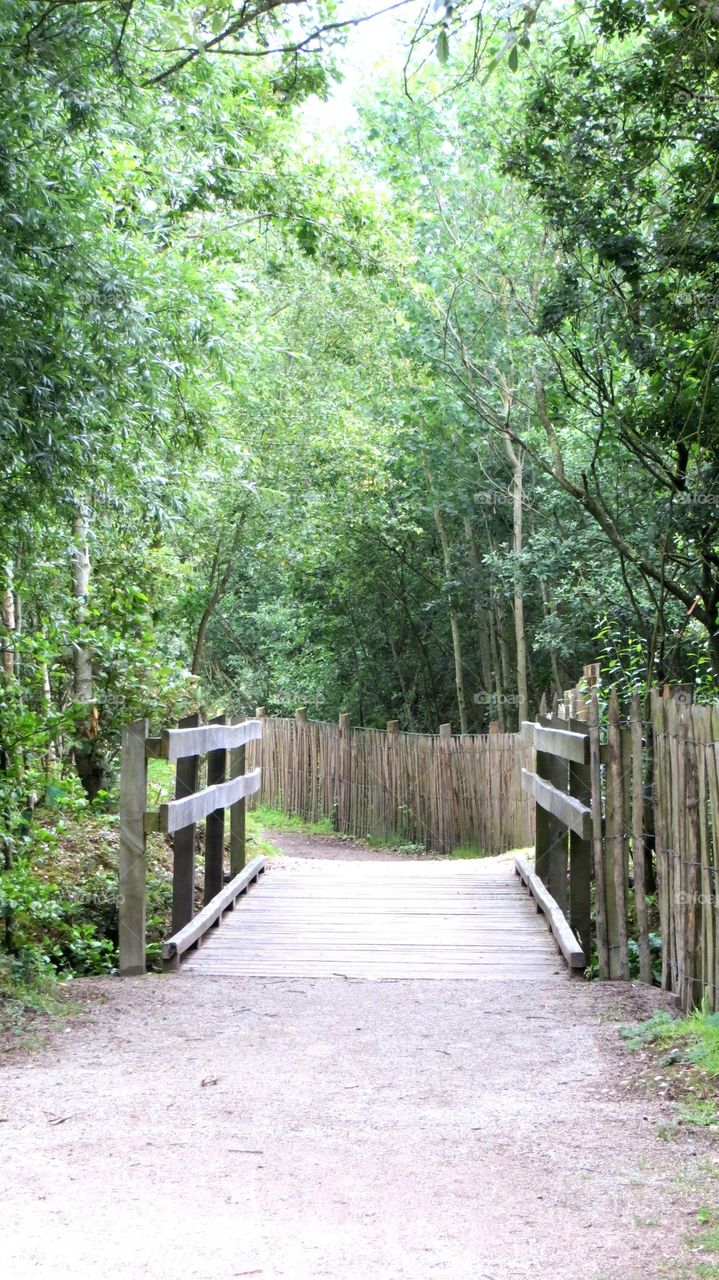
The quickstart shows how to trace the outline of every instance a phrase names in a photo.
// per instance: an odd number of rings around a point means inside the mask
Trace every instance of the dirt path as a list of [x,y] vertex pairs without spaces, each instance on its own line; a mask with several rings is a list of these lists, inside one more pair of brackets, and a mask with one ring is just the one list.
[[237,1276],[292,1280],[648,1280],[677,1258],[699,1202],[695,1185],[712,1153],[705,1138],[685,1135],[667,1144],[658,1127],[676,1118],[671,1107],[626,1086],[632,1063],[619,1043],[616,1024],[644,1017],[657,1000],[646,989],[581,983],[380,982],[333,979],[219,979],[180,975],[77,984],[91,998],[83,1020],[68,1025],[45,1052],[5,1062],[0,1078],[1,1244],[5,1272],[15,1280],[75,1277],[222,1280]]

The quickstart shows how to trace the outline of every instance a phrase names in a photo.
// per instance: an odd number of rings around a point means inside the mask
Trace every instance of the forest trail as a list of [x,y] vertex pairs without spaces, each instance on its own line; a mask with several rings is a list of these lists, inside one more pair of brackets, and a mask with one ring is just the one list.
[[[661,1139],[660,1126],[677,1120],[672,1107],[628,1082],[637,1069],[618,1039],[617,1027],[647,1015],[663,997],[644,988],[566,980],[527,981],[367,980],[297,977],[215,977],[183,971],[174,975],[76,983],[88,999],[86,1015],[60,1031],[45,1051],[7,1057],[0,1089],[0,1140],[3,1150],[3,1259],[14,1280],[58,1280],[63,1277],[223,1280],[238,1276],[282,1280],[646,1280],[677,1259],[697,1207],[696,1179],[706,1179],[707,1140],[681,1132],[671,1144]],[[326,853],[320,841],[304,857]]]

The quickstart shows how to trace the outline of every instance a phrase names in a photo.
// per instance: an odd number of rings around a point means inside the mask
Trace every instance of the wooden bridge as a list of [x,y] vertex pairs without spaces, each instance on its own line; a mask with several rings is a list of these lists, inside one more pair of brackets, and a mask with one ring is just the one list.
[[[144,720],[127,727],[123,738],[120,846],[120,972],[131,976],[145,971],[146,836],[150,832],[164,832],[173,839],[173,929],[162,950],[167,966],[177,968],[185,955],[185,972],[223,976],[341,976],[360,979],[548,979],[567,972],[558,949],[573,971],[584,969],[584,953],[556,902],[522,859],[434,860],[283,862],[267,871],[265,857],[245,861],[245,800],[260,789],[260,768],[245,772],[245,747],[262,736],[261,719],[230,723],[223,716],[205,726],[195,717],[153,739]],[[147,764],[155,756],[176,763],[176,798],[148,813]],[[195,912],[196,824],[206,819],[204,847],[204,906]],[[225,869],[225,809],[230,809],[229,874]],[[202,757],[206,757],[206,785],[198,787]]]
[[206,935],[206,943],[189,957],[182,969],[190,973],[221,975],[344,977],[362,979],[548,979],[567,971],[535,905],[522,891],[511,860],[485,862],[372,862],[326,861],[319,865],[300,861],[290,869],[270,867],[221,928]]

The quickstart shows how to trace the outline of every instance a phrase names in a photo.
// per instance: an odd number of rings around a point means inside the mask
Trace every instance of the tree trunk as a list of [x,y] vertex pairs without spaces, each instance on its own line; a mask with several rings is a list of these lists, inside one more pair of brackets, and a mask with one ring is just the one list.
[[210,572],[210,583],[212,589],[199,623],[194,646],[191,670],[193,676],[199,676],[201,668],[207,630],[211,617],[227,589],[235,566],[243,532],[248,513],[244,512],[239,517],[233,536],[224,570],[220,571],[221,557],[221,538],[217,544]]
[[[461,734],[468,734],[468,723],[466,705],[461,637],[458,614],[453,605],[450,596],[449,613],[453,652],[455,675],[455,683]],[[446,583],[451,583],[453,578],[451,549],[446,527],[439,504],[434,498],[434,488],[432,478],[428,467],[425,462],[425,474],[430,492],[433,497],[433,513],[442,551],[445,579]]]
[[527,658],[527,650],[524,617],[523,582],[521,559],[523,540],[523,471],[524,457],[522,451],[513,447],[509,437],[505,436],[505,446],[513,471],[512,495],[513,499],[513,549],[515,558],[514,569],[514,608],[517,687],[518,700],[517,709],[519,725],[528,718]]
[[504,688],[497,633],[496,618],[496,607],[492,601],[489,611],[489,624],[490,640],[495,676],[495,692],[497,712],[497,718],[501,731],[505,732],[504,695]]
[[16,625],[15,598],[13,587],[13,569],[11,564],[6,566],[5,584],[2,595],[2,619],[4,632],[2,638],[2,668],[5,674],[9,676],[13,675],[15,670],[15,648],[13,639]]
[[[556,692],[561,695],[566,685],[561,674],[555,649],[552,647],[550,651],[550,660],[554,684]],[[549,609],[546,590],[546,586],[544,580],[540,580],[540,589],[544,616],[545,620],[549,618]]]
[[[94,700],[94,678],[91,652],[79,635],[73,649],[73,692],[77,710],[74,750],[75,766],[88,799],[93,800],[106,786],[107,779],[105,763],[100,754],[97,741],[98,713]],[[73,528],[72,571],[73,594],[76,607],[76,619],[80,632],[87,616],[87,600],[90,583],[91,567],[88,545],[89,524],[86,512],[80,508],[75,518]]]
[[489,614],[482,602],[480,587],[481,573],[481,564],[475,536],[470,519],[464,516],[464,527],[467,543],[469,561],[475,583],[475,609],[477,620],[478,641],[483,684],[489,703],[491,699],[493,682],[491,646],[489,631]]
[[[88,545],[88,521],[84,512],[79,512],[74,521],[72,559],[73,594],[76,602],[76,616],[79,626],[85,621],[87,611],[86,606],[90,580],[90,563]],[[76,702],[89,705],[93,702],[94,686],[91,654],[86,647],[78,640],[73,649],[74,681],[74,698]]]

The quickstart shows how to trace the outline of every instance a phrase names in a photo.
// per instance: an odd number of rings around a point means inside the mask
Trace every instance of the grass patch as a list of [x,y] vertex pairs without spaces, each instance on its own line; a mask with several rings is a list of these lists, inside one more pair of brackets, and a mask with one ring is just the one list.
[[451,852],[450,857],[454,860],[480,859],[490,856],[487,852],[479,848],[467,847],[460,847]]
[[289,815],[283,812],[259,804],[255,809],[248,812],[248,821],[251,817],[257,829],[263,829],[287,834],[337,836],[333,829],[329,819],[325,819],[315,822],[311,822],[295,815]]
[[665,1051],[659,1065],[670,1066],[683,1063],[697,1067],[712,1079],[719,1077],[719,1013],[710,1013],[705,1010],[697,1010],[681,1020],[674,1018],[666,1011],[656,1011],[649,1020],[632,1027],[622,1028],[620,1033],[630,1049],[639,1049],[652,1045]]
[[701,1206],[696,1214],[696,1224],[699,1229],[693,1232],[687,1237],[685,1242],[691,1253],[695,1255],[684,1274],[700,1280],[719,1280],[719,1210],[712,1206]]
[[655,1081],[661,1081],[660,1087],[674,1103],[676,1121],[658,1128],[658,1136],[665,1141],[674,1141],[687,1129],[718,1130],[719,1126],[719,1015],[703,1009],[695,1011],[685,1018],[676,1018],[666,1011],[656,1011],[648,1021],[620,1029],[620,1034],[630,1050],[641,1051],[648,1062],[647,1072],[651,1074],[652,1090],[657,1088]]
[[29,1049],[42,1047],[43,1039],[38,1033],[38,1022],[40,1017],[57,1018],[68,1017],[79,1011],[79,1007],[66,998],[64,986],[49,967],[39,970],[28,968],[8,955],[0,954],[0,1052],[6,1052],[12,1049]]

